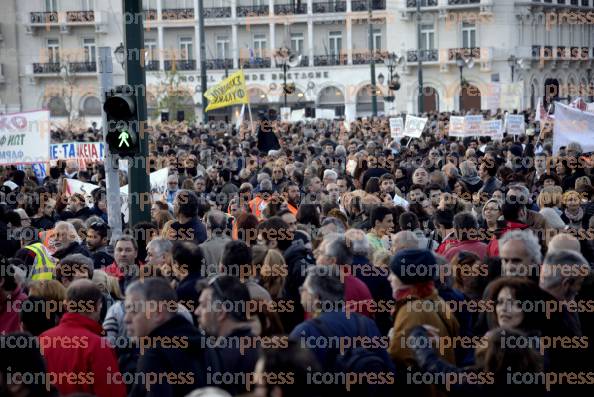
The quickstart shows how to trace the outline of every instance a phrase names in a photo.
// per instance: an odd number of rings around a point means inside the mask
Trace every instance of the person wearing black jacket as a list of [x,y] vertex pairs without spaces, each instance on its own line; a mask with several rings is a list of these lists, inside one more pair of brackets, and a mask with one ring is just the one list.
[[277,137],[272,128],[272,124],[264,114],[260,112],[259,116],[260,120],[258,127],[257,134],[258,143],[257,141],[257,147],[263,155],[267,155],[270,150],[276,150],[280,149],[280,145]]
[[128,397],[168,397],[185,396],[197,387],[204,386],[197,379],[206,369],[198,359],[202,349],[201,336],[198,330],[185,318],[177,314],[177,306],[170,304],[177,301],[176,293],[166,280],[161,278],[149,278],[142,280],[137,280],[128,286],[126,293],[124,321],[128,335],[139,342],[140,354],[136,370],[136,379],[143,379],[134,384]]
[[177,221],[171,224],[171,235],[167,236],[169,239],[185,241],[195,241],[199,244],[203,243],[207,238],[206,228],[203,222],[198,218],[197,214],[199,205],[199,201],[197,196],[194,192],[186,190],[180,190],[177,194],[174,200],[174,215]]

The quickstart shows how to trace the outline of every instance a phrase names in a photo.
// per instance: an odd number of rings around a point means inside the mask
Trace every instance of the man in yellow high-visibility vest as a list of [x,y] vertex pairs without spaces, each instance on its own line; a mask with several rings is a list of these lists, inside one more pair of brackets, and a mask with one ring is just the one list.
[[37,242],[26,246],[24,248],[32,252],[35,257],[30,274],[30,280],[50,280],[54,278],[56,264],[56,260],[49,255],[45,246],[41,243]]

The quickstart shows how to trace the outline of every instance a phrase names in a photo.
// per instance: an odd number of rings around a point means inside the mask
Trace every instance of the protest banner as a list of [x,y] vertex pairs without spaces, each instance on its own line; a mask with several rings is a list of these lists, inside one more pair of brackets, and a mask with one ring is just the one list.
[[249,104],[249,99],[245,82],[245,77],[242,69],[222,81],[218,84],[208,89],[204,95],[208,101],[207,112],[213,110],[237,104]]
[[511,135],[525,135],[525,126],[524,115],[520,115],[508,114],[506,119],[507,131]]
[[316,107],[315,112],[316,119],[325,119],[332,120],[336,118],[334,109],[329,109],[317,108]]
[[80,159],[95,161],[103,161],[105,156],[105,146],[103,142],[70,142],[66,143],[54,144],[50,145],[50,160],[57,160]]
[[395,118],[391,118],[389,119],[390,127],[391,138],[394,139],[398,139],[404,137],[403,133],[404,127],[403,118],[401,117],[397,117]]
[[305,109],[297,109],[299,110],[295,110],[291,111],[291,113],[289,121],[294,122],[302,121],[305,117]]
[[[163,168],[150,174],[150,192],[152,200],[155,201],[159,200],[163,201],[163,196],[166,191],[167,187],[167,178],[169,174],[169,168]],[[128,185],[120,187],[121,205],[121,211],[124,216],[124,221],[128,222],[129,213],[128,204]],[[138,198],[134,199],[138,201]]]
[[0,165],[25,164],[29,164],[45,162],[49,161],[50,130],[49,111],[32,111],[34,112],[17,113],[4,115],[0,115]]
[[465,137],[465,118],[462,116],[452,116],[450,117],[449,128],[449,136],[454,137]]
[[281,107],[280,110],[281,121],[285,122],[289,122],[291,117],[291,108],[289,107]]
[[503,123],[500,119],[498,120],[489,120],[481,122],[481,136],[489,137],[495,140],[503,140]]
[[555,106],[555,119],[553,133],[553,155],[556,155],[561,147],[566,146],[572,142],[576,142],[580,144],[584,153],[590,152],[594,151],[594,114],[582,111],[560,103],[556,101]]
[[76,179],[65,178],[63,184],[63,190],[64,194],[68,197],[76,193],[80,193],[85,197],[86,203],[88,207],[92,207],[93,205],[92,191],[100,187],[93,184],[82,182]]
[[428,120],[427,118],[422,118],[414,116],[407,115],[406,120],[405,127],[403,135],[413,138],[418,138],[421,136],[426,124]]
[[464,129],[466,137],[475,136],[479,136],[481,133],[481,124],[484,119],[482,115],[469,115],[464,117]]

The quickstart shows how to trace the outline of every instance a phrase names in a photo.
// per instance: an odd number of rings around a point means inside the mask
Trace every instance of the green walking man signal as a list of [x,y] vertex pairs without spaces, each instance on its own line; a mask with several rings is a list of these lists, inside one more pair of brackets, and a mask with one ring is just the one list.
[[119,155],[121,157],[134,157],[140,151],[138,133],[139,119],[138,121],[136,96],[134,90],[129,86],[120,86],[108,93],[106,100],[103,107],[107,117],[107,127],[106,142],[111,153]]

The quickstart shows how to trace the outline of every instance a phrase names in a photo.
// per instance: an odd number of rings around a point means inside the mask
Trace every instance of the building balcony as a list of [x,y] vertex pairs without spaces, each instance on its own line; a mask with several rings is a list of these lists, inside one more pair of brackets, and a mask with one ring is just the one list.
[[61,64],[58,62],[52,62],[50,63],[33,63],[33,74],[59,74],[61,69]]
[[303,55],[300,62],[299,67],[308,67],[309,65],[309,57],[304,55]]
[[162,21],[180,20],[189,20],[194,19],[194,8],[181,8],[177,9],[162,9]]
[[158,60],[148,60],[145,65],[145,69],[148,71],[157,71],[160,69],[159,62]]
[[209,70],[224,70],[233,69],[233,59],[229,59],[227,58],[225,59],[216,59],[206,60],[206,69]]
[[157,11],[156,9],[147,9],[144,11],[145,15],[145,20],[156,21],[158,16]]
[[66,13],[67,23],[91,23],[95,22],[95,11],[69,11]]
[[243,68],[248,69],[257,69],[270,68],[271,66],[271,60],[268,58],[263,58],[255,57],[257,58],[249,59],[240,59],[240,64]]
[[481,48],[477,47],[471,48],[458,48],[448,49],[448,61],[456,61],[459,54],[462,58],[467,58],[471,57],[477,60],[481,60]]
[[164,65],[165,70],[168,71],[174,70],[185,71],[192,71],[196,70],[196,61],[194,60],[165,60]]
[[426,62],[439,62],[439,50],[435,49],[431,49],[429,50],[411,50],[407,51],[407,62],[411,63],[415,63],[419,61]]
[[[421,2],[420,5],[422,7],[437,7],[438,5],[438,0],[418,0]],[[407,0],[407,8],[416,8],[417,6],[417,0]]]
[[238,6],[236,10],[237,17],[248,17],[269,16],[269,5],[263,5],[261,6]]
[[30,22],[32,25],[36,25],[59,24],[59,17],[58,12],[30,12]]
[[[371,62],[371,54],[368,52],[364,52],[362,53],[353,53],[353,65],[370,64]],[[374,59],[375,63],[383,63],[385,58],[387,58],[388,52],[384,51],[375,51],[375,55]]]
[[330,66],[347,65],[348,59],[346,54],[339,55],[318,55],[314,56],[314,66]]
[[312,5],[314,14],[335,13],[346,12],[347,4],[346,6],[346,1],[331,1],[329,2],[314,2]]
[[[353,12],[369,11],[369,2],[366,0],[353,0],[351,6]],[[386,10],[386,0],[371,0],[371,10]]]
[[69,63],[69,72],[72,73],[96,73],[97,71],[97,63],[95,62],[71,62],[73,63]]
[[274,11],[275,15],[300,15],[308,13],[307,7],[307,3],[303,4],[298,4],[274,4]]
[[448,0],[448,6],[460,6],[464,5],[465,6],[472,5],[477,4],[475,5],[480,5],[481,1],[482,0]]
[[232,11],[231,7],[208,7],[204,8],[204,17],[207,18],[231,18],[232,15]]

